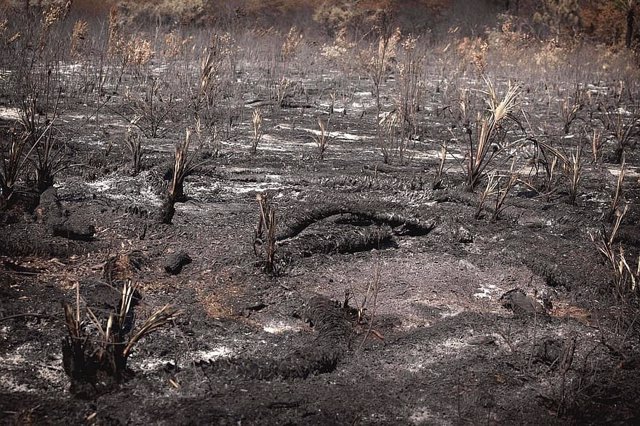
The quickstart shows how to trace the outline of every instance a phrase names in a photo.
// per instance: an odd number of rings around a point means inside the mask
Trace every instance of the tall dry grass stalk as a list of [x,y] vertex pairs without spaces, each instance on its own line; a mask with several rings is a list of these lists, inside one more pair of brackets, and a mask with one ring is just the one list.
[[32,164],[36,178],[36,187],[38,191],[43,192],[54,183],[54,175],[65,169],[67,165],[62,150],[64,144],[59,143],[55,130],[54,124],[59,117],[58,109],[61,101],[62,89],[59,89],[53,105],[53,111],[43,119],[38,112],[41,107],[36,94],[23,99],[21,113],[19,122],[23,129],[23,138],[29,147],[29,151],[24,157],[23,161],[28,161]]
[[125,63],[140,67],[139,66],[147,65],[153,57],[155,52],[152,48],[150,41],[140,35],[136,35],[129,40],[128,40],[124,46],[123,57]]
[[181,55],[192,45],[193,41],[193,36],[184,37],[180,35],[181,34],[175,29],[165,35],[164,40],[164,47],[163,54],[165,58],[174,59]]
[[495,202],[491,219],[492,221],[496,221],[500,218],[500,214],[506,209],[505,203],[510,192],[518,181],[519,177],[516,173],[512,172],[508,175],[505,183],[503,183],[503,176],[500,176],[494,171],[488,174],[487,186],[480,195],[474,218],[480,220],[484,206],[488,198],[495,195]]
[[350,60],[348,53],[355,47],[355,43],[350,42],[348,39],[348,32],[346,28],[341,28],[336,34],[332,43],[330,44],[324,44],[321,49],[321,55],[326,58],[332,60],[337,61],[342,65],[351,66],[348,63]]
[[155,331],[175,321],[175,319],[183,312],[169,304],[167,304],[153,313],[133,335],[129,338],[123,351],[123,355],[126,359],[130,355],[133,348],[141,339]]
[[141,169],[142,161],[143,150],[142,143],[142,135],[138,131],[133,128],[134,123],[127,128],[127,131],[125,139],[125,143],[131,157],[132,176],[138,175]]
[[640,276],[640,255],[638,259],[636,267],[632,267],[631,262],[627,259],[625,251],[620,243],[617,248],[614,245],[618,231],[623,220],[628,211],[629,206],[627,203],[624,208],[616,210],[615,221],[609,233],[603,228],[599,235],[589,234],[599,252],[604,256],[610,268],[613,284],[614,294],[621,300],[626,300],[631,296],[637,297],[639,292]]
[[141,327],[131,333],[131,319],[137,285],[128,280],[123,283],[121,291],[120,303],[117,309],[109,313],[106,323],[100,320],[94,311],[90,307],[85,307],[85,313],[94,331],[90,330],[81,320],[81,299],[78,284],[76,288],[76,304],[75,308],[65,302],[63,306],[67,331],[67,336],[63,341],[63,361],[65,372],[75,381],[89,383],[95,386],[100,378],[109,377],[117,383],[123,379],[127,370],[127,361],[137,343],[146,336],[164,326],[172,323],[182,312],[170,305],[166,305],[156,311],[145,321]]
[[209,96],[216,82],[216,78],[218,71],[219,62],[215,56],[215,54],[212,50],[208,49],[206,51],[206,55],[202,58],[200,66],[200,97],[207,100],[207,104],[211,102]]
[[83,20],[79,20],[75,22],[73,28],[71,38],[70,52],[72,57],[80,57],[84,52],[84,47],[88,34],[88,25],[87,21]]
[[561,174],[568,180],[569,186],[569,200],[572,205],[576,203],[579,187],[583,177],[584,161],[582,153],[583,149],[580,143],[568,154],[546,143],[540,142],[536,142],[540,148],[544,158],[544,165],[546,173],[546,178],[545,189],[549,194],[554,191],[554,187],[556,174],[556,169],[559,164]]
[[574,151],[568,156],[562,157],[563,165],[563,171],[569,182],[569,200],[571,204],[576,204],[577,197],[579,186],[582,180],[583,163],[582,158],[582,146],[578,145]]
[[394,100],[400,113],[402,123],[403,127],[407,127],[408,134],[417,134],[419,105],[424,88],[424,84],[421,78],[421,73],[423,72],[426,56],[417,50],[419,39],[420,38],[410,35],[401,41],[396,65],[397,79],[397,95]]
[[302,32],[300,32],[296,26],[292,26],[289,31],[282,45],[281,50],[281,55],[282,59],[285,63],[290,61],[294,58],[297,53],[300,46],[304,39]]
[[234,50],[238,49],[234,40],[228,32],[223,34],[214,34],[211,38],[209,45],[203,52],[200,64],[199,85],[199,91],[196,103],[196,115],[198,116],[202,113],[208,111],[214,106],[216,101],[221,93],[221,88],[224,82],[223,73],[225,69],[225,65],[228,66],[229,77],[235,76],[235,63],[233,59]]
[[387,164],[391,163],[391,160],[397,153],[402,164],[404,157],[404,149],[406,146],[406,140],[402,128],[403,124],[401,114],[397,111],[382,114],[377,127],[377,142],[383,156],[383,162]]
[[69,13],[72,4],[72,0],[67,0],[64,4],[57,2],[52,3],[42,12],[42,26],[38,45],[41,52],[45,48],[49,41],[51,28],[57,23],[65,20]]
[[602,116],[604,127],[615,143],[614,158],[615,162],[620,163],[624,154],[627,149],[635,147],[640,135],[640,114],[637,110],[628,111],[621,107],[618,102],[614,105],[608,106]]
[[371,44],[368,48],[361,51],[358,56],[360,67],[367,74],[371,80],[376,109],[376,137],[375,142],[382,152],[385,163],[389,162],[391,150],[390,144],[393,142],[389,139],[396,138],[395,126],[389,121],[383,120],[381,116],[382,111],[381,96],[381,86],[386,80],[393,68],[393,64],[396,60],[398,44],[401,38],[401,32],[399,28],[391,31],[390,23],[387,19],[388,15],[382,11],[380,16],[382,20],[374,29],[378,31],[377,48],[375,44]]
[[593,157],[593,162],[596,163],[600,160],[601,156],[601,152],[603,144],[602,133],[600,129],[594,129],[591,137],[590,138],[592,155]]
[[25,164],[23,160],[24,156],[24,152],[27,147],[27,138],[23,137],[19,138],[12,134],[11,143],[7,153],[0,151],[0,156],[2,167],[0,170],[0,210],[9,202],[15,185],[20,177]]
[[175,145],[175,149],[172,179],[169,185],[161,208],[160,217],[160,222],[166,224],[171,224],[175,211],[175,204],[184,198],[184,182],[187,176],[192,173],[196,166],[194,162],[194,156],[190,156],[189,152],[192,136],[191,130],[188,127],[185,132],[185,136],[183,140]]
[[471,64],[478,76],[485,76],[487,65],[487,57],[489,46],[489,44],[480,37],[473,38],[465,37],[458,43],[457,50],[462,59],[461,63],[464,68],[466,68],[467,64]]
[[497,146],[492,144],[501,125],[507,119],[515,119],[512,114],[517,106],[517,102],[520,92],[520,87],[510,84],[505,94],[502,98],[499,97],[492,83],[488,79],[484,79],[489,89],[485,93],[489,109],[488,115],[480,116],[476,122],[476,133],[477,135],[475,144],[470,131],[468,132],[469,138],[469,150],[467,154],[467,183],[470,189],[474,190],[494,157],[499,150]]
[[382,335],[373,328],[378,307],[378,298],[382,284],[381,280],[382,270],[382,265],[379,258],[375,265],[373,280],[368,281],[362,302],[357,308],[357,325],[362,324],[366,324],[367,328],[363,339],[358,347],[358,351],[362,350],[371,333],[382,341],[384,339]]
[[173,179],[169,188],[169,192],[174,199],[182,198],[184,194],[183,188],[184,180],[188,174],[190,162],[189,157],[189,149],[191,141],[191,130],[186,128],[185,137],[182,143],[177,144],[176,147],[175,154]]
[[366,49],[360,52],[359,59],[362,67],[372,80],[378,115],[377,119],[379,120],[379,115],[381,110],[380,99],[380,90],[382,83],[386,80],[386,76],[392,71],[392,67],[397,55],[397,48],[401,38],[401,32],[398,27],[395,31],[389,34],[385,33],[381,34],[377,41],[377,50],[373,45]]
[[446,143],[443,143],[440,148],[439,153],[439,158],[438,167],[433,181],[432,188],[435,190],[443,188],[443,177],[444,171],[448,150]]
[[317,122],[319,127],[319,134],[313,136],[313,139],[316,144],[318,148],[319,157],[322,162],[324,160],[324,156],[329,144],[329,133],[328,128],[330,123],[331,117],[324,121],[318,116]]
[[262,113],[260,109],[256,108],[253,112],[252,117],[252,121],[253,135],[251,147],[251,153],[254,154],[257,152],[257,148],[261,140],[263,135],[263,131],[262,127],[263,119]]
[[161,79],[153,77],[149,78],[143,77],[143,84],[138,86],[138,90],[134,91],[127,88],[124,95],[128,109],[134,117],[130,123],[140,129],[148,138],[156,138],[165,134],[168,130],[165,123],[172,113],[174,113],[177,102],[173,92],[169,92],[168,96],[163,90],[167,88]]
[[275,91],[276,104],[280,107],[285,107],[285,100],[291,96],[295,90],[296,84],[294,81],[283,76],[274,87]]
[[560,101],[560,111],[563,122],[563,130],[565,134],[569,134],[572,123],[578,119],[578,113],[584,108],[584,97],[585,99],[584,91],[577,87],[573,96],[574,97],[567,97]]
[[607,219],[612,222],[616,216],[616,214],[619,210],[620,204],[623,200],[623,185],[626,174],[626,160],[623,155],[618,177],[616,183],[616,187],[612,199]]
[[123,32],[123,25],[119,11],[117,6],[113,6],[110,10],[108,24],[108,34],[107,51],[109,55],[116,56],[120,54],[125,43]]
[[255,229],[255,234],[253,247],[255,255],[258,255],[258,247],[262,246],[264,249],[264,266],[265,270],[268,274],[275,275],[278,273],[276,261],[277,242],[276,233],[277,222],[275,209],[272,205],[270,195],[266,192],[255,195],[260,209],[260,213],[257,227]]
[[531,173],[535,172],[534,176],[537,178],[541,167],[544,172],[543,182],[540,188],[530,182],[526,184],[536,191],[544,193],[548,199],[557,188],[557,175],[558,165],[561,164],[559,156],[559,151],[549,144],[530,137],[527,141],[533,144],[534,154],[532,157],[532,170],[529,176],[531,178]]

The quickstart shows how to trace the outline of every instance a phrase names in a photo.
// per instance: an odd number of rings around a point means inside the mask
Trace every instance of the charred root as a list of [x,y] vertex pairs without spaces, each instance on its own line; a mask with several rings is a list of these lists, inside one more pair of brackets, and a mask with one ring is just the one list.
[[380,225],[386,225],[392,227],[395,235],[409,235],[414,236],[425,235],[432,231],[434,227],[434,223],[430,221],[424,221],[418,218],[410,217],[400,213],[390,212],[381,212],[374,208],[364,205],[349,205],[343,204],[335,205],[324,205],[299,213],[284,223],[281,230],[277,236],[277,240],[280,241],[295,237],[301,233],[311,225],[324,219],[343,214],[349,214],[353,216],[368,220]]
[[313,232],[305,233],[292,240],[283,242],[281,248],[283,252],[283,257],[290,258],[298,256],[307,257],[317,254],[354,253],[376,249],[381,249],[394,246],[392,229],[386,225],[369,225],[364,227],[354,226],[341,226],[319,232]]

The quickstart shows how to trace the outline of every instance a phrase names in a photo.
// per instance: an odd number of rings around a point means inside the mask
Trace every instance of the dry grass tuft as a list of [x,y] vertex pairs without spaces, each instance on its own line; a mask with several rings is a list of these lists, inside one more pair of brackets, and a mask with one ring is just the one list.
[[251,153],[254,154],[257,152],[257,148],[263,135],[262,125],[263,119],[261,110],[257,107],[253,112],[252,117],[253,139],[252,137]]
[[108,25],[108,43],[107,52],[111,55],[116,55],[120,53],[124,40],[122,34],[122,23],[120,19],[118,8],[115,6],[110,9]]
[[172,180],[169,184],[161,210],[160,217],[160,222],[166,224],[171,224],[175,211],[175,203],[184,198],[184,181],[188,174],[192,172],[195,166],[193,163],[193,157],[189,156],[189,149],[191,141],[191,130],[186,128],[185,138],[175,146],[174,163],[172,176]]
[[79,20],[75,22],[72,32],[70,52],[72,56],[77,57],[81,56],[84,51],[84,45],[88,35],[88,25],[87,21],[83,20]]
[[0,210],[9,202],[15,185],[20,177],[25,164],[24,157],[24,152],[27,147],[27,138],[24,137],[20,138],[12,134],[8,152],[4,152],[0,151],[0,159],[2,160],[0,172]]
[[208,47],[204,50],[200,64],[200,72],[199,79],[200,85],[198,99],[196,105],[196,114],[199,114],[202,108],[209,109],[215,106],[215,101],[218,97],[223,81],[222,76],[226,64],[229,68],[229,75],[235,74],[233,59],[233,52],[239,48],[229,33],[223,34],[214,34],[212,37]]
[[132,126],[128,126],[125,141],[126,146],[129,151],[131,158],[132,176],[137,176],[141,169],[143,149],[142,144],[142,135],[136,130]]
[[614,246],[619,228],[624,218],[628,211],[629,206],[627,203],[622,210],[618,209],[615,215],[615,221],[609,233],[603,228],[599,235],[589,234],[596,247],[605,258],[610,268],[613,284],[613,290],[615,295],[621,300],[628,300],[629,296],[637,297],[640,283],[640,256],[638,257],[635,268],[631,261],[627,259],[625,251],[622,245]]
[[123,58],[125,62],[136,66],[140,66],[148,64],[154,56],[154,52],[151,46],[151,42],[139,35],[136,35],[125,44],[123,54]]
[[297,53],[300,46],[304,39],[303,35],[296,26],[292,26],[289,31],[281,48],[281,54],[283,62],[287,62],[294,58]]
[[563,173],[569,181],[569,200],[571,204],[576,204],[579,186],[582,180],[583,165],[582,156],[582,149],[581,145],[577,145],[576,149],[567,156],[561,156]]
[[49,5],[42,13],[42,29],[40,34],[39,47],[42,51],[47,44],[49,37],[51,28],[57,23],[66,19],[70,10],[72,2],[71,0],[67,0],[64,4],[56,2]]
[[476,122],[476,143],[474,143],[471,130],[468,130],[469,142],[469,151],[467,155],[467,184],[472,191],[475,188],[484,174],[491,161],[500,149],[499,145],[494,144],[503,122],[508,118],[517,121],[512,114],[515,110],[520,92],[520,86],[509,84],[507,91],[502,98],[499,97],[492,83],[487,79],[485,79],[488,89],[485,93],[488,106],[488,115],[479,116]]
[[127,369],[127,361],[134,347],[142,338],[174,321],[182,312],[170,305],[165,305],[150,316],[138,330],[132,330],[132,325],[134,298],[137,298],[137,285],[128,280],[123,283],[119,306],[115,311],[109,313],[105,321],[100,319],[91,308],[87,307],[83,310],[87,320],[83,320],[83,314],[79,286],[76,287],[76,303],[75,308],[65,302],[63,306],[68,335],[63,342],[63,360],[65,372],[72,378],[73,383],[88,383],[94,386],[108,379],[118,383],[126,377]]
[[376,317],[377,310],[379,306],[378,299],[382,283],[381,277],[382,275],[383,265],[379,259],[375,262],[373,278],[366,283],[362,288],[351,288],[345,291],[345,300],[342,308],[346,310],[350,309],[349,303],[352,301],[356,303],[354,309],[355,316],[354,331],[359,334],[363,332],[364,336],[357,349],[358,351],[362,350],[370,336],[373,336],[384,342],[384,336],[379,332],[373,328]]
[[336,34],[332,44],[324,44],[321,50],[321,55],[326,58],[332,60],[342,60],[342,62],[348,62],[348,53],[355,47],[355,43],[348,42],[348,33],[346,28],[341,28]]
[[185,137],[182,143],[176,144],[173,177],[169,189],[170,196],[177,199],[183,196],[183,186],[184,180],[190,170],[190,161],[188,152],[191,140],[191,129],[186,129]]
[[485,75],[487,64],[487,56],[489,47],[488,43],[479,37],[473,38],[465,37],[458,43],[457,50],[459,55],[461,56],[463,64],[471,64],[474,68],[477,75]]
[[500,176],[494,171],[488,174],[487,186],[480,196],[477,208],[474,216],[477,220],[481,217],[484,206],[489,197],[495,196],[495,202],[491,219],[493,221],[500,219],[500,213],[505,210],[505,203],[510,192],[518,181],[519,177],[516,173],[510,173],[503,181],[504,176]]
[[330,123],[331,117],[330,117],[324,122],[319,116],[317,120],[320,131],[319,135],[312,137],[318,148],[320,161],[324,160],[324,155],[328,147],[329,143],[329,133],[328,128]]
[[165,47],[163,53],[166,58],[174,59],[184,54],[187,49],[192,45],[193,41],[193,36],[186,37],[182,37],[177,30],[173,30],[164,36],[164,45]]
[[260,246],[264,247],[264,267],[266,272],[272,275],[276,275],[278,273],[276,261],[277,242],[276,237],[276,229],[277,223],[276,216],[276,212],[271,203],[270,195],[267,193],[261,193],[256,195],[256,199],[260,208],[260,212],[258,224],[255,229],[255,234],[253,246],[255,255],[259,255],[258,250]]
[[616,188],[612,198],[610,209],[608,215],[608,220],[613,221],[616,216],[616,212],[620,211],[620,205],[623,200],[623,185],[626,174],[626,160],[623,155],[622,162],[620,168],[618,177],[616,183]]

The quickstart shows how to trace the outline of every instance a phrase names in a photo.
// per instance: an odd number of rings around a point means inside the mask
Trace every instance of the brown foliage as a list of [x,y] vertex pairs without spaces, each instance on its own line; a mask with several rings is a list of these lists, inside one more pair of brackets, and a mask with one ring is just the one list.
[[624,36],[626,24],[624,11],[617,7],[613,1],[606,2],[590,0],[588,4],[583,7],[581,11],[581,18],[586,33],[604,42],[612,44],[618,44]]

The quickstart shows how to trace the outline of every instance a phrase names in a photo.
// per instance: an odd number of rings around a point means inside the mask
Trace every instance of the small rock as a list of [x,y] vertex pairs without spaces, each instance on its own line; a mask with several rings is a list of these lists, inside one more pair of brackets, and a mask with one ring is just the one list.
[[458,242],[465,244],[473,243],[474,239],[472,233],[467,229],[461,226],[458,230],[457,232],[457,236]]
[[470,339],[469,339],[468,343],[471,345],[481,346],[482,345],[494,345],[496,342],[496,337],[491,335],[484,335],[480,336],[475,336]]
[[537,301],[533,298],[527,295],[521,289],[514,289],[507,292],[501,296],[500,300],[505,308],[512,310],[517,315],[547,314],[545,308]]
[[176,275],[180,273],[184,265],[191,263],[192,259],[185,251],[180,251],[171,255],[165,260],[164,267],[165,271],[173,275]]

